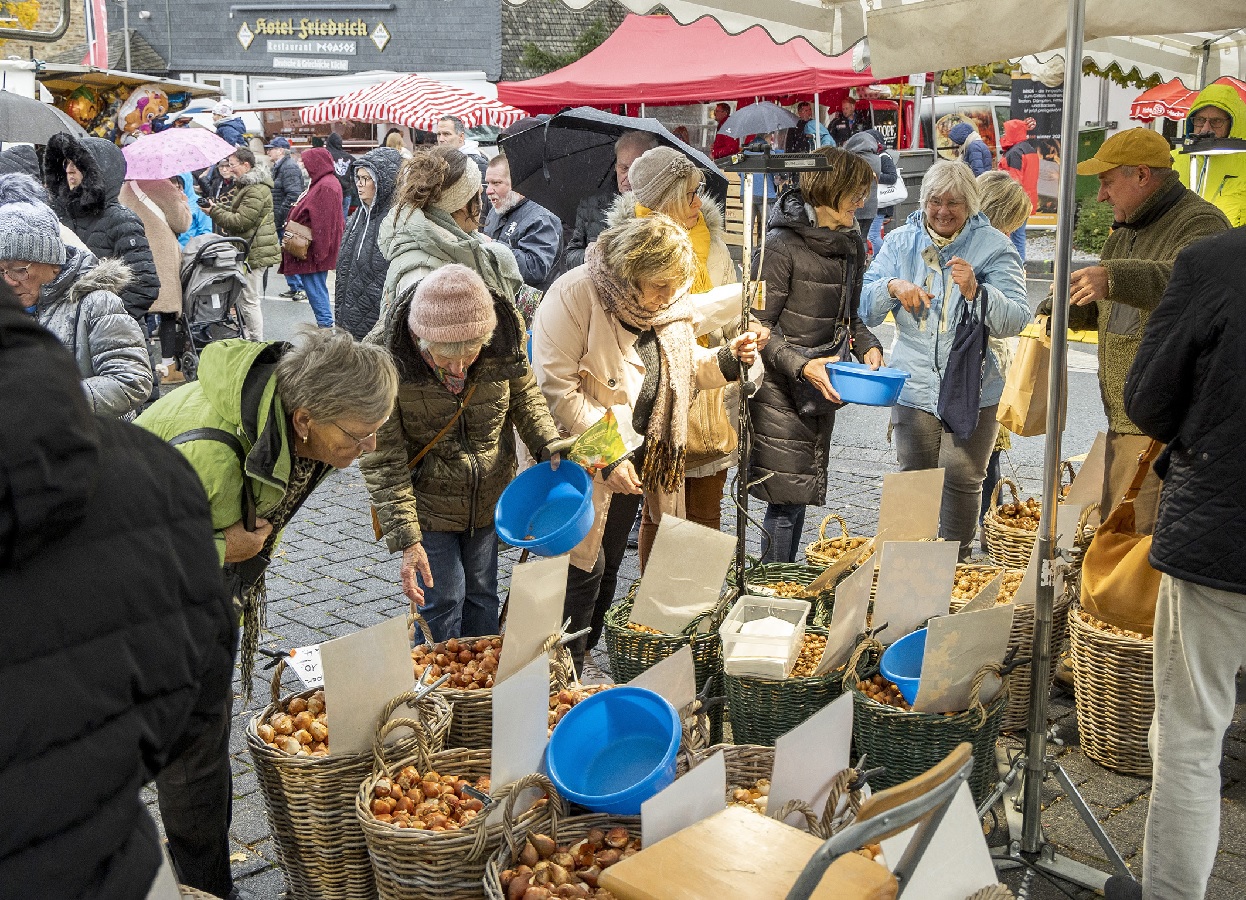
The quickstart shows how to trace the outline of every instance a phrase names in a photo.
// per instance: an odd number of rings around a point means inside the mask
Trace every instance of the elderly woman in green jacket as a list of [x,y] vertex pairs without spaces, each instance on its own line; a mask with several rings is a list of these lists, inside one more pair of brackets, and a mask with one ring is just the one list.
[[376,450],[360,463],[377,512],[380,528],[391,552],[403,552],[401,578],[404,591],[429,624],[436,640],[498,633],[500,606],[497,589],[498,539],[493,526],[497,499],[516,474],[515,431],[536,459],[556,458],[563,444],[525,354],[525,331],[511,301],[491,294],[480,275],[463,265],[447,264],[430,273],[396,305],[368,340],[382,343],[394,357],[400,380],[396,413],[378,432]]
[[[308,496],[335,469],[346,468],[375,445],[376,433],[392,412],[398,381],[392,361],[381,348],[359,344],[348,332],[333,330],[305,332],[295,344],[227,340],[210,344],[202,353],[197,380],[159,399],[136,423],[177,447],[196,471],[209,500],[218,553],[228,582],[243,609],[242,688],[248,701],[264,593],[264,573],[281,532]],[[213,717],[158,780],[160,810],[174,863],[184,882],[222,897],[232,895],[228,831],[233,796],[229,756],[230,708]]]

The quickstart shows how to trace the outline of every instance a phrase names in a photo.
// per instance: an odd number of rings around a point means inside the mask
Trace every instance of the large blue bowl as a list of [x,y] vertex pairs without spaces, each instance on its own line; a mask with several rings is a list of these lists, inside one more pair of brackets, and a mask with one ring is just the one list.
[[642,803],[671,784],[675,779],[677,753],[681,740],[681,726],[675,709],[661,696],[644,688],[621,686],[589,696],[566,713],[553,732],[547,748],[546,766],[550,779],[564,797],[595,812],[619,815],[639,815]]
[[907,635],[894,643],[885,650],[880,661],[880,671],[887,678],[895,683],[904,699],[911,705],[915,700],[918,693],[926,640],[927,630],[924,628]]
[[848,361],[827,363],[826,367],[832,386],[844,402],[875,406],[892,406],[897,402],[905,382],[911,376],[907,372],[887,367],[871,370],[867,364]]
[[594,521],[593,488],[591,477],[582,466],[564,459],[556,471],[546,462],[531,467],[520,474],[509,484],[500,497],[495,510],[495,528],[500,539],[511,546],[529,549],[538,555],[555,556],[570,551],[590,532]]

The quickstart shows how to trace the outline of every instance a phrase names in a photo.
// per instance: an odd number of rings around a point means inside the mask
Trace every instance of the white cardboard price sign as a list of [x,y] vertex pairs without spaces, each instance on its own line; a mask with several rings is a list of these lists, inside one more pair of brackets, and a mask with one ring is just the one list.
[[321,659],[320,644],[292,649],[288,664],[293,670],[306,688],[311,689],[323,687],[324,681],[323,669]]

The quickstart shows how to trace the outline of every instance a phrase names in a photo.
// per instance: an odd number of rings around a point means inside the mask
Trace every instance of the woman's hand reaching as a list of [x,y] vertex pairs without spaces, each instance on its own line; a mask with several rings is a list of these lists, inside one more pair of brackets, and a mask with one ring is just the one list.
[[842,403],[841,398],[831,385],[826,365],[830,363],[839,361],[838,355],[810,360],[802,369],[802,375],[806,382],[814,386],[823,396],[826,400],[836,403]]
[[881,350],[877,348],[871,348],[864,356],[863,361],[869,366],[871,370],[878,370],[883,364],[883,355]]

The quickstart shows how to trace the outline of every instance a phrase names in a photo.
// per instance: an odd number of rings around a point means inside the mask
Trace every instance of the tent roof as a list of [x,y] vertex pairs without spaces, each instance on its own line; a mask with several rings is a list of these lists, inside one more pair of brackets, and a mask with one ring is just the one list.
[[300,109],[300,118],[304,124],[339,121],[391,122],[422,129],[431,130],[443,115],[456,115],[469,127],[487,124],[505,127],[524,117],[523,111],[463,89],[415,74],[409,74],[366,87]]
[[688,104],[710,100],[765,96],[806,95],[873,82],[870,70],[854,71],[851,53],[828,58],[802,38],[778,45],[759,27],[734,35],[728,34],[716,20],[706,18],[683,27],[670,17],[630,15],[603,44],[579,60],[550,74],[521,82],[498,83],[499,100],[532,112],[555,112],[567,106],[600,106],[641,102],[654,105]]

